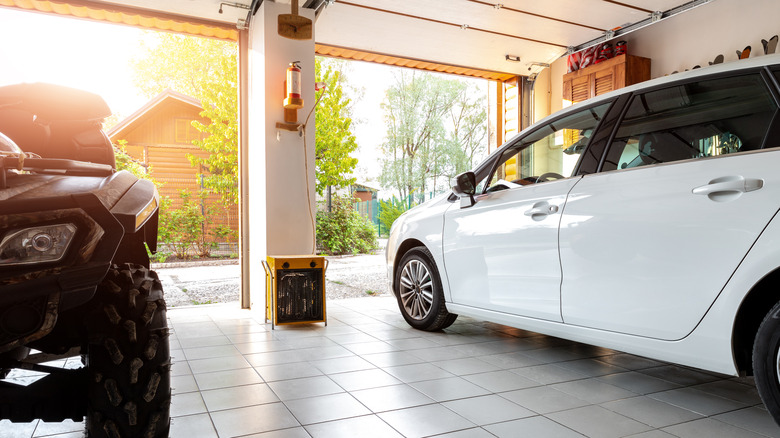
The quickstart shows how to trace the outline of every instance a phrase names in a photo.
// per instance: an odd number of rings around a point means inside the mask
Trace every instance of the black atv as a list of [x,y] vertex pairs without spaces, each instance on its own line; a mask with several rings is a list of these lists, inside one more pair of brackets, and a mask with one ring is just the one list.
[[[85,417],[88,437],[167,437],[169,429],[170,385],[170,360],[166,311],[162,288],[156,274],[149,270],[147,247],[153,252],[156,248],[159,196],[154,185],[125,171],[116,171],[112,145],[101,128],[101,121],[111,113],[103,99],[91,93],[48,84],[26,84],[0,87],[0,277],[0,418],[15,422],[81,420]],[[17,369],[41,371],[46,376],[25,386],[10,378]],[[80,355],[83,366],[67,369],[45,363]]]

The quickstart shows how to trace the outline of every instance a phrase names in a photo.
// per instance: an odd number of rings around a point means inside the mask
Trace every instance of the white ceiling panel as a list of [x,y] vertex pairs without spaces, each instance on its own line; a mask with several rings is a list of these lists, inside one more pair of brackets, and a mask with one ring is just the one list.
[[[565,54],[567,47],[576,46],[603,36],[605,31],[648,19],[653,11],[665,11],[689,2],[685,0],[652,0],[625,2],[601,0],[338,0],[325,9],[315,27],[317,43],[325,44],[468,67],[527,75],[533,63],[550,63]],[[522,62],[516,63],[505,60],[507,54],[520,56]],[[540,70],[534,66],[533,72]]]

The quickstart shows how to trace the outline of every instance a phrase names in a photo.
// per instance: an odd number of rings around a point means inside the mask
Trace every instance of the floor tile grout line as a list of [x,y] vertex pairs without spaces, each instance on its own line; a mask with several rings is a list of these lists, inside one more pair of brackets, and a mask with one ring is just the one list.
[[[638,368],[636,369],[630,368],[624,368],[625,371],[618,373],[614,373],[602,375],[588,376],[584,377],[580,379],[571,380],[571,381],[595,379],[596,380],[600,379],[604,377],[616,374],[623,374],[627,372],[635,372],[643,374],[649,377],[656,378],[674,384],[679,385],[679,384],[670,380],[663,379],[662,377],[656,376],[650,374],[642,373],[643,370],[646,370],[666,366],[665,364],[661,364],[655,367]],[[731,401],[738,401],[727,397],[722,396],[716,393],[705,391],[697,387],[711,383],[723,381],[728,381],[726,380],[715,380],[712,382],[701,382],[693,384],[687,385],[682,385],[678,388],[671,389],[665,391],[670,391],[677,389],[683,389],[690,388],[703,393],[709,396],[712,396]],[[730,410],[725,411],[721,413],[705,416],[701,418],[711,418],[722,423],[744,430],[749,430],[751,429],[746,429],[731,423],[725,422],[721,420],[714,418],[716,415],[720,415],[741,410],[748,409],[754,406],[750,404],[745,404],[742,407]],[[344,344],[338,344],[341,346],[351,352],[354,356],[359,357],[364,360],[368,360],[362,354],[358,354],[350,350]],[[653,394],[659,393],[664,391],[656,391],[642,394],[638,394],[634,397],[648,397]],[[626,416],[615,411],[612,411],[605,407],[600,404],[591,404],[588,406],[599,406],[602,408],[619,415]],[[668,403],[662,400],[652,399],[659,402],[660,402],[669,404],[676,407],[690,411],[689,409],[683,407]],[[594,356],[583,358],[582,359],[587,359],[600,360],[598,359],[604,357],[607,355],[602,355],[600,356]],[[344,387],[340,385],[336,382],[335,383],[343,390],[351,395],[353,393],[350,391],[346,391]],[[386,367],[379,366],[372,363],[373,366],[377,369],[384,370]],[[325,375],[329,377],[332,382],[334,380],[329,376],[342,373],[326,373]],[[545,364],[549,365],[555,365],[565,361],[560,361],[556,362],[551,362]],[[457,377],[463,378],[463,377],[472,374],[456,374]],[[633,392],[630,389],[621,387],[616,385],[612,385],[619,388]],[[751,386],[740,382],[736,382],[736,383],[747,387]],[[480,359],[475,355],[471,355],[467,358],[475,358]],[[427,363],[436,366],[436,365],[429,361],[425,361],[422,363]],[[500,393],[496,393],[489,390],[488,391],[492,394],[500,395]],[[400,352],[409,352],[409,350],[401,349]],[[638,422],[643,423],[640,421],[634,419],[630,417],[626,417]],[[512,369],[503,369],[506,371],[513,372]],[[387,343],[386,341],[377,338],[379,341]],[[689,422],[697,421],[701,419],[699,419],[695,420],[687,421]],[[364,333],[366,332],[358,328],[358,330]],[[569,361],[580,360],[580,359],[573,359]],[[235,343],[231,341],[231,345],[235,345]],[[679,424],[684,424],[688,422],[678,423]],[[687,367],[681,367],[684,369],[688,369]],[[701,372],[696,370],[692,370],[695,372]],[[654,428],[658,430],[661,430],[661,428]],[[380,320],[375,318],[376,321],[382,321]],[[548,385],[541,384],[541,386],[546,386]],[[712,376],[718,378],[721,376]],[[436,404],[440,404],[443,402],[439,402]],[[601,383],[610,384],[605,382]],[[375,415],[377,414],[370,411]],[[607,363],[609,365],[615,365]],[[527,368],[526,366],[521,368]],[[670,428],[671,426],[665,426]],[[461,345],[466,345],[464,344],[458,344]],[[452,346],[450,345],[444,345],[447,346]],[[252,368],[255,369],[254,365]],[[419,359],[423,360],[422,358]]]

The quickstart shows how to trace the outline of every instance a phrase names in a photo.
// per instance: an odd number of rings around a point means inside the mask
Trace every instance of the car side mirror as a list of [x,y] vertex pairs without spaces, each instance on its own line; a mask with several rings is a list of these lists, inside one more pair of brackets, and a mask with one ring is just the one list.
[[452,188],[453,192],[461,199],[461,208],[467,208],[473,206],[476,202],[474,198],[474,195],[476,191],[476,179],[475,175],[471,170],[460,174],[456,176]]

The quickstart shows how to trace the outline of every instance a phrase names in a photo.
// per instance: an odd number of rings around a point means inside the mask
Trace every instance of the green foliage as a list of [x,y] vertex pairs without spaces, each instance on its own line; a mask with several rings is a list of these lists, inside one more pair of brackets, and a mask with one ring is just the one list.
[[223,203],[230,205],[238,202],[237,176],[238,164],[237,47],[235,43],[212,39],[157,32],[147,34],[147,39],[142,45],[142,56],[133,60],[136,86],[151,98],[168,88],[198,98],[204,108],[200,115],[210,120],[207,125],[193,120],[193,126],[206,135],[204,139],[194,141],[195,145],[211,154],[206,158],[188,157],[193,165],[202,168],[204,187],[221,195]]
[[179,193],[183,204],[177,209],[170,208],[171,200],[165,197],[161,205],[158,230],[158,240],[166,244],[177,258],[189,258],[190,250],[194,250],[195,254],[200,257],[207,257],[216,243],[205,234],[205,228],[210,222],[208,212],[203,212],[202,201],[208,192],[202,191],[194,198],[188,190],[183,190]]
[[316,236],[318,246],[323,248],[328,254],[335,255],[353,253],[365,253],[369,252],[377,247],[375,227],[369,220],[361,216],[353,207],[354,198],[347,196],[333,198],[331,211],[318,211],[316,218]]
[[355,211],[353,227],[354,227],[355,241],[354,252],[362,254],[365,254],[370,252],[377,248],[377,230],[375,226],[372,222]]
[[134,83],[148,98],[154,97],[166,89],[171,89],[201,99],[203,90],[202,85],[223,77],[235,76],[235,71],[224,71],[223,60],[237,55],[237,44],[230,42],[216,39],[188,36],[181,34],[158,32],[147,32],[140,45],[139,56],[131,60],[131,67],[135,72]]
[[394,221],[408,209],[408,203],[404,200],[399,200],[395,197],[388,201],[380,201],[380,206],[379,221],[381,224],[383,229],[389,231]]
[[238,111],[237,88],[237,61],[236,56],[221,59],[223,70],[235,73],[220,78],[212,79],[203,84],[203,91],[201,97],[201,102],[204,108],[200,115],[207,118],[212,122],[207,125],[193,120],[192,125],[199,131],[208,135],[204,140],[196,140],[192,143],[211,154],[206,158],[187,156],[193,165],[199,165],[209,171],[203,175],[203,186],[222,196],[222,200],[225,205],[238,204],[238,182],[237,178],[238,166]]
[[221,224],[215,227],[212,233],[215,242],[236,242],[238,235],[237,231],[225,225]]
[[386,98],[382,105],[385,115],[387,133],[382,149],[385,154],[380,182],[384,187],[396,189],[399,197],[405,198],[413,194],[421,197],[424,193],[448,187],[450,179],[459,173],[473,167],[473,161],[486,150],[487,130],[487,112],[483,96],[473,83],[457,79],[450,80],[434,74],[402,71],[396,75],[395,82],[387,91]]
[[156,263],[164,263],[171,254],[167,252],[161,251],[157,251],[156,253],[152,254],[147,247],[147,252],[149,255],[150,261]]
[[[173,255],[179,258],[185,258],[189,257],[189,250],[202,238],[203,232],[203,226],[205,221],[199,204],[193,200],[190,192],[183,189],[180,193],[183,205],[176,209],[168,208],[161,210],[161,214],[159,220],[159,231],[158,237],[172,249]],[[170,206],[170,200],[166,203]]]
[[315,57],[315,71],[316,81],[326,83],[326,89],[317,92],[318,103],[315,110],[316,124],[315,168],[316,180],[316,192],[322,195],[327,186],[346,187],[354,183],[355,179],[350,175],[359,161],[350,155],[358,148],[355,136],[352,132],[351,101],[344,93],[344,86],[346,82],[346,77],[343,71],[345,63],[319,57]]

